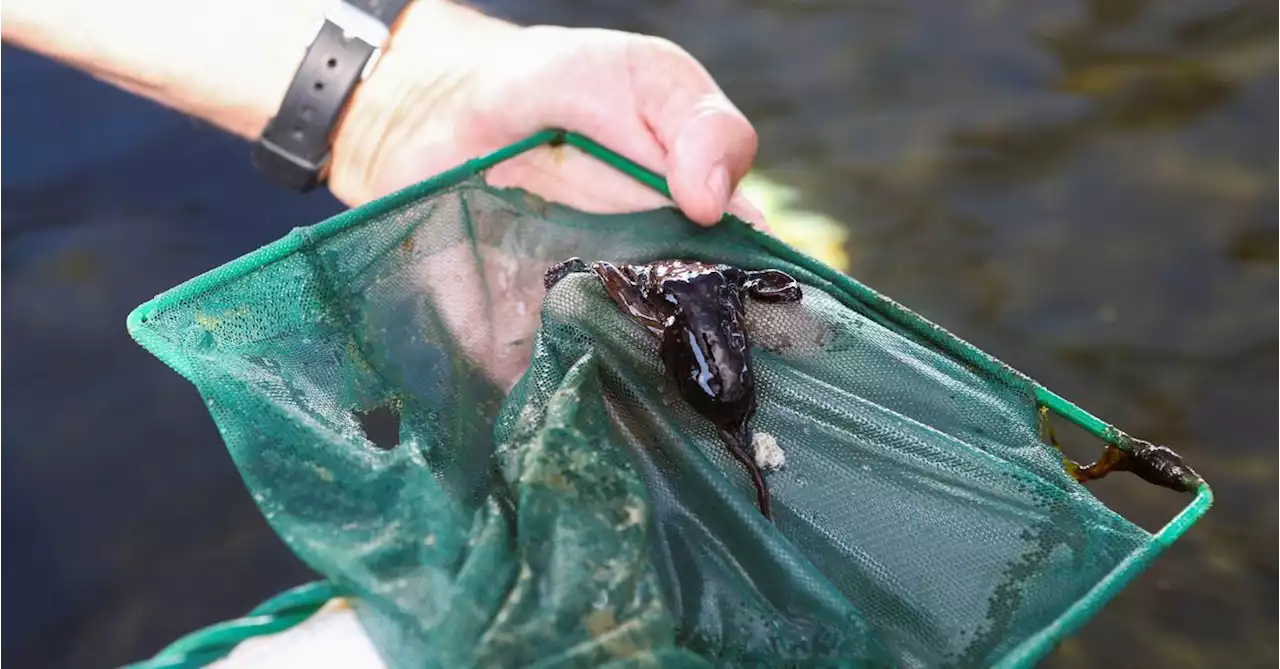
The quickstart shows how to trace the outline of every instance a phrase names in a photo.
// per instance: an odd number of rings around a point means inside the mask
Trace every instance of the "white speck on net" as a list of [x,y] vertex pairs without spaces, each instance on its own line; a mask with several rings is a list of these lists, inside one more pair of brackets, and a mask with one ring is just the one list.
[[751,440],[754,451],[754,458],[757,465],[763,469],[768,470],[781,468],[785,463],[785,454],[779,445],[775,437],[765,432],[756,432]]

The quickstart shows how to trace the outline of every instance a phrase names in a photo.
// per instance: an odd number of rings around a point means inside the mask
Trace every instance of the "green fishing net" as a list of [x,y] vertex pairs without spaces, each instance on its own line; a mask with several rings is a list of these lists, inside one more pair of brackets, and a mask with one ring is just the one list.
[[[274,529],[299,557],[347,594],[384,660],[396,667],[879,666],[989,666],[1045,650],[1067,618],[1098,606],[1097,588],[1122,582],[1161,546],[1159,539],[1108,509],[1065,472],[1060,454],[1041,442],[1035,385],[1006,367],[976,364],[938,346],[928,330],[906,328],[849,287],[857,285],[733,219],[704,230],[671,209],[626,215],[589,215],[485,184],[478,163],[312,227],[169,291],[130,316],[134,337],[197,386],[251,493]],[[748,475],[721,445],[712,426],[685,405],[663,374],[655,340],[621,313],[592,274],[571,275],[546,292],[542,271],[569,256],[623,263],[676,257],[787,271],[801,282],[805,296],[798,304],[747,303],[745,315],[758,377],[759,410],[751,426],[782,449],[786,464],[770,474],[775,524],[760,516]],[[390,415],[399,436],[381,445],[367,431],[369,413]]]

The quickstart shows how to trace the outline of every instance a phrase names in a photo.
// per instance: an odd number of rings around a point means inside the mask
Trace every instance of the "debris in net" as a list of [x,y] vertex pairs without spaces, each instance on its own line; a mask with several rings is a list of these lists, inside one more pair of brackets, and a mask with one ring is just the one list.
[[780,469],[785,463],[785,454],[779,445],[776,438],[767,433],[758,431],[754,435],[752,441],[755,463],[761,468],[767,470]]

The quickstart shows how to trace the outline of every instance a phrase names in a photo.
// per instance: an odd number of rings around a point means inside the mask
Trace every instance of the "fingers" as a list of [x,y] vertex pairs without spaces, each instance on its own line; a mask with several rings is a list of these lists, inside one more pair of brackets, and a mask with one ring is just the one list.
[[[647,37],[634,40],[628,54],[628,66],[636,107],[642,119],[666,151],[665,172],[673,199],[691,220],[704,225],[716,224],[729,206],[738,184],[749,170],[755,158],[759,139],[749,121],[727,98],[704,68],[689,54],[669,41]],[[743,200],[734,203],[735,213],[754,222],[763,222],[763,217]]]
[[[691,220],[708,225],[716,223],[725,211],[738,183],[750,167],[755,155],[755,133],[745,118],[726,109],[727,100],[704,100],[688,113],[673,112],[668,118],[668,130],[655,132],[668,148],[666,170],[673,199]],[[672,99],[682,96],[675,94]]]
[[727,211],[762,231],[770,234],[772,230],[768,225],[763,212],[759,209],[739,191],[730,200]]

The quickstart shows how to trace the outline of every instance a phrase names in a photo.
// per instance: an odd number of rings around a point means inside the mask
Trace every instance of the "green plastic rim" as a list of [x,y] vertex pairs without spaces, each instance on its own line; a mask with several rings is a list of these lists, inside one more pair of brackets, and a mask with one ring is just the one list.
[[243,617],[215,624],[198,630],[178,639],[148,660],[129,665],[124,669],[162,669],[206,666],[224,657],[242,642],[255,637],[281,632],[303,622],[336,596],[337,592],[329,582],[319,581],[296,587],[281,593],[260,604]]
[[[300,250],[304,244],[323,239],[444,189],[455,186],[502,162],[539,147],[568,145],[592,156],[669,198],[668,182],[661,176],[583,135],[559,129],[548,129],[396,192],[344,212],[311,227],[294,230],[281,239],[168,290],[133,310],[127,318],[127,328],[136,341],[180,374],[188,378],[175,346],[144,326],[150,314],[249,273]],[[844,289],[880,317],[924,339],[954,357],[996,377],[1030,384],[1039,405],[1076,425],[1106,443],[1130,453],[1132,437],[1039,384],[1031,378],[853,278],[726,214],[722,224],[738,225],[756,243]],[[1199,479],[1188,482],[1195,493],[1193,500],[1154,535],[1151,543],[1131,554],[1054,621],[1011,651],[997,666],[1001,669],[1032,666],[1048,655],[1061,640],[1075,633],[1167,547],[1175,542],[1209,511],[1214,496],[1208,483]],[[134,669],[204,666],[225,656],[237,644],[253,637],[280,632],[307,619],[337,593],[330,584],[321,582],[300,586],[263,603],[243,618],[227,621],[193,632],[165,648],[151,660],[129,666]]]

